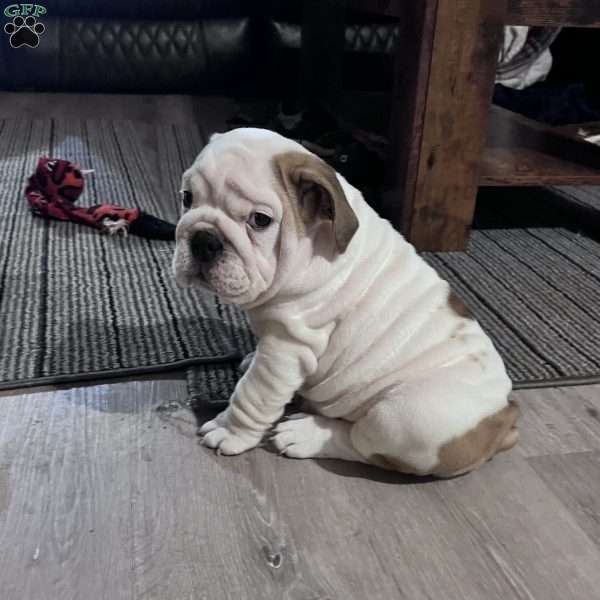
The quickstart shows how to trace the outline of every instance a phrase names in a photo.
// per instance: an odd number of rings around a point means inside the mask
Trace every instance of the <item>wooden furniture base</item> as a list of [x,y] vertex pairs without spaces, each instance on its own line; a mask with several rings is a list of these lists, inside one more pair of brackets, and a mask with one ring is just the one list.
[[549,127],[493,105],[491,114],[487,146],[483,154],[479,185],[484,186],[528,186],[551,185],[600,185],[600,148],[584,140],[576,135],[576,130]]
[[490,101],[493,89],[496,64],[502,37],[506,7],[505,0],[416,0],[399,3],[397,8],[402,14],[392,118],[392,144],[395,160],[390,167],[395,177],[389,194],[385,199],[386,214],[419,250],[458,250],[464,247],[473,217],[481,157],[485,143]]
[[597,148],[576,138],[498,109],[490,110],[497,60],[504,24],[540,26],[600,26],[600,0],[349,0],[349,6],[399,18],[402,28],[397,55],[397,65],[391,133],[394,160],[390,166],[392,177],[384,205],[386,215],[419,250],[438,251],[464,250],[470,229],[479,185],[600,184],[600,154]]

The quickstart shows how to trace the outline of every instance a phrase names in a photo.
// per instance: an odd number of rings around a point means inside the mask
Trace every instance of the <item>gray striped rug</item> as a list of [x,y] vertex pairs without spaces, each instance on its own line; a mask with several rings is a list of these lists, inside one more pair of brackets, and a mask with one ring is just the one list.
[[173,248],[172,243],[106,236],[80,225],[39,219],[31,216],[23,194],[25,178],[32,172],[41,154],[70,159],[96,171],[85,180],[89,183],[81,200],[82,205],[106,202],[139,207],[174,222],[179,211],[177,193],[182,170],[189,165],[204,142],[196,128],[149,128],[134,122],[8,120],[0,123],[0,317],[0,388],[12,388],[56,382],[70,382],[179,368],[192,364],[231,361],[238,363],[242,347],[252,345],[243,316],[221,306],[214,295],[176,288],[169,269]]
[[[238,361],[255,344],[243,316],[233,307],[220,304],[214,295],[176,288],[170,273],[172,243],[129,238],[110,238],[77,224],[45,222],[30,215],[23,195],[24,183],[42,153],[67,158],[97,171],[91,176],[81,204],[108,202],[139,207],[173,221],[177,218],[179,178],[205,141],[196,127],[152,127],[133,122],[0,120],[0,360],[0,390],[54,382],[73,382],[187,367],[190,398],[203,403],[224,402],[238,379]],[[424,255],[454,286],[495,341],[517,386],[537,386],[600,379],[600,309],[597,300],[600,290],[600,243],[578,231],[576,222],[552,221],[543,200],[505,190],[501,198],[495,197],[481,216],[467,253]],[[583,200],[570,188],[559,193],[589,206],[600,196],[597,190],[585,189]],[[528,209],[525,221],[518,220],[524,206]]]

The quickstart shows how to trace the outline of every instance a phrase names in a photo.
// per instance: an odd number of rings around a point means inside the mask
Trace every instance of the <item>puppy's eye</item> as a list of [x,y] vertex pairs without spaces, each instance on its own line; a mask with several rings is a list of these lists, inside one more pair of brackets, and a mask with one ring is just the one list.
[[184,207],[184,208],[188,209],[190,208],[192,204],[193,196],[191,192],[185,190],[181,190],[180,193],[181,201]]
[[268,215],[258,212],[254,212],[249,219],[249,223],[252,228],[259,230],[267,228],[272,222],[272,218]]
[[57,161],[55,160],[51,161],[50,160],[47,164],[47,168],[51,171],[53,171],[57,164]]

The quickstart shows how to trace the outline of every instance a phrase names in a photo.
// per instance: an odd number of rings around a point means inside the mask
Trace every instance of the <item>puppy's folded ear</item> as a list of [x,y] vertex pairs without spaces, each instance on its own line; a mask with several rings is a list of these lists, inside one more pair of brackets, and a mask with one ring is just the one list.
[[340,252],[344,252],[359,227],[359,222],[337,178],[335,170],[321,159],[313,155],[300,152],[288,152],[275,157],[274,162],[276,172],[279,176],[291,204],[292,209],[305,225],[309,225],[321,219],[331,220],[336,243]]

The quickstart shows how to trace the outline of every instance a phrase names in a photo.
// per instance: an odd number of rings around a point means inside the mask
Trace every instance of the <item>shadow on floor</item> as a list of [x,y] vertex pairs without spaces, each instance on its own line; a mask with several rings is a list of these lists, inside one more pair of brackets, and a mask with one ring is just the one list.
[[497,187],[499,188],[482,188],[479,193],[473,226],[473,229],[547,228],[563,228],[578,233],[584,233],[596,240],[600,239],[600,211],[590,206],[574,202],[550,189],[529,187],[517,188]]

